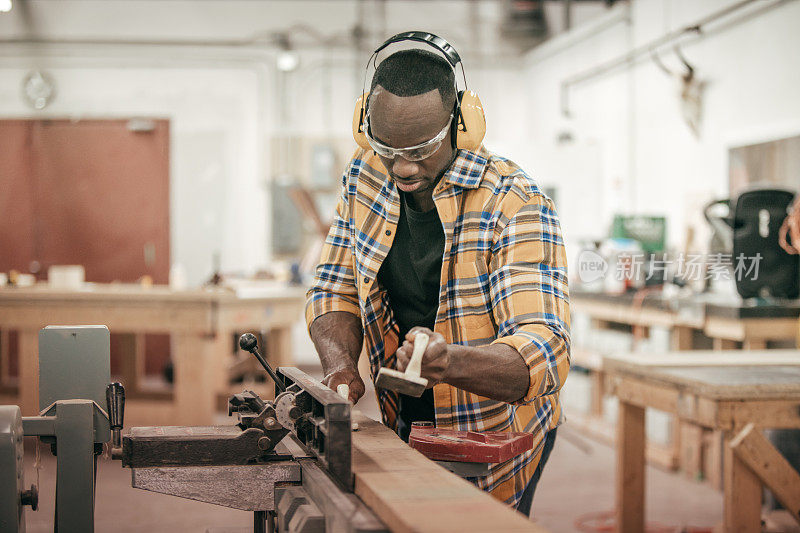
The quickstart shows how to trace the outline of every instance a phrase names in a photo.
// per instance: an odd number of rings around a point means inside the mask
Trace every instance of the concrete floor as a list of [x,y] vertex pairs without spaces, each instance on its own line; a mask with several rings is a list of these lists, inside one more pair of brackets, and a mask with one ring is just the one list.
[[[554,532],[596,531],[601,529],[580,529],[578,522],[613,509],[615,460],[613,448],[582,437],[567,423],[561,428],[553,451],[542,477],[533,505],[534,521]],[[130,485],[130,471],[122,469],[119,462],[101,458],[98,466],[96,512],[96,531],[165,533],[179,531],[204,531],[209,528],[239,528],[243,531],[252,526],[252,513],[229,509],[134,489]],[[649,467],[647,471],[647,521],[670,527],[658,531],[681,531],[680,527],[699,528],[688,530],[697,532],[709,529],[722,521],[722,496],[720,492],[672,473]],[[39,512],[27,511],[28,532],[52,531],[54,505],[55,459],[43,445]],[[34,470],[33,439],[26,439],[26,479],[29,486],[36,478]],[[377,417],[377,406],[373,390],[369,390],[357,407],[368,416]]]

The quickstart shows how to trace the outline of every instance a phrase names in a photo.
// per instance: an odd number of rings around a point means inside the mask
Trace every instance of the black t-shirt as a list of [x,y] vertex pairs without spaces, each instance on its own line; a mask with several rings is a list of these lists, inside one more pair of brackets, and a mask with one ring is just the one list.
[[[426,212],[416,211],[409,207],[404,193],[400,192],[401,200],[400,216],[393,244],[379,271],[378,280],[388,292],[393,313],[399,325],[401,345],[406,334],[412,327],[421,326],[433,329],[437,313],[443,252],[445,240],[443,228],[436,208]],[[400,394],[397,418],[399,435],[407,442],[411,424],[415,421],[434,421],[434,406],[432,389],[426,389],[420,399]]]

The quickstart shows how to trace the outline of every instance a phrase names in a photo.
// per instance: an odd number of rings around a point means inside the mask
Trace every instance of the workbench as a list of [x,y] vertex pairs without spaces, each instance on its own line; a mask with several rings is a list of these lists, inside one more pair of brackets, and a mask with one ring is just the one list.
[[[276,286],[253,297],[240,297],[230,290],[217,288],[176,291],[166,286],[145,287],[122,284],[86,284],[83,290],[55,290],[43,285],[27,288],[0,288],[0,330],[18,330],[19,374],[16,398],[2,398],[2,402],[19,404],[24,415],[37,415],[39,411],[38,394],[38,330],[47,325],[105,324],[112,333],[129,333],[141,336],[146,333],[169,333],[172,337],[172,354],[174,373],[171,401],[131,398],[125,415],[132,425],[206,425],[212,423],[217,403],[217,394],[227,394],[227,367],[235,333],[251,329],[268,332],[266,354],[277,367],[291,365],[290,328],[302,315],[305,290],[298,287]],[[125,386],[135,390],[144,370],[142,343],[137,343],[135,361],[126,361]]]
[[[645,509],[645,408],[649,407],[673,414],[683,421],[722,432],[723,446],[722,472],[724,497],[723,522],[725,531],[760,531],[762,480],[779,478],[777,489],[798,492],[800,486],[792,488],[784,481],[798,475],[780,458],[778,453],[757,430],[773,428],[800,428],[800,350],[753,353],[735,351],[684,353],[673,353],[660,356],[624,355],[603,357],[607,391],[618,398],[616,504],[618,530],[625,532],[644,531]],[[759,476],[741,457],[737,448],[745,437],[750,441],[756,438],[763,453],[757,454],[765,460],[777,457]],[[753,364],[760,354],[763,360]]]
[[764,349],[769,342],[794,341],[798,338],[798,319],[800,315],[800,301],[757,305],[748,304],[733,296],[729,297],[718,295],[698,295],[680,298],[665,298],[660,291],[632,292],[621,294],[596,293],[573,288],[570,292],[571,312],[589,315],[598,325],[608,321],[646,330],[652,327],[662,327],[670,330],[672,349],[681,350],[695,349],[701,346],[695,341],[696,333],[700,333],[711,341],[714,349],[729,349],[741,342],[744,349]]
[[[669,350],[732,350],[740,344],[744,350],[765,350],[772,343],[794,344],[798,334],[798,318],[800,314],[800,302],[794,301],[779,304],[757,305],[746,304],[736,297],[709,294],[677,298],[665,298],[660,290],[646,289],[638,293],[610,294],[574,289],[570,293],[572,314],[589,315],[595,328],[605,329],[619,325],[630,327],[636,341],[647,337],[651,328],[662,328],[669,332]],[[719,435],[709,435],[693,424],[673,424],[670,444],[649,443],[647,449],[648,459],[667,469],[681,468],[690,479],[704,478],[713,486],[721,489],[721,480],[716,470],[705,471],[699,466],[702,461],[698,458],[703,448],[715,446],[713,442],[706,446],[703,442],[719,440]],[[575,339],[572,355],[572,365],[584,368],[591,374],[591,397],[589,414],[570,412],[570,420],[589,434],[605,441],[614,441],[613,425],[604,419],[603,399],[606,394],[602,365],[603,351],[582,345],[580,339]]]

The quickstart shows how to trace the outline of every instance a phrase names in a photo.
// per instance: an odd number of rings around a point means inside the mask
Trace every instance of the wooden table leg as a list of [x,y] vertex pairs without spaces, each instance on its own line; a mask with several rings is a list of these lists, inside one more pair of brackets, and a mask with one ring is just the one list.
[[714,350],[729,350],[737,348],[737,341],[729,339],[718,338],[714,338],[712,342]]
[[7,384],[10,376],[10,330],[3,328],[5,329],[0,330],[0,386]]
[[136,355],[138,339],[138,335],[131,333],[119,334],[118,346],[120,350],[120,362],[122,383],[128,393],[134,394],[139,388],[139,381],[136,369]]
[[758,478],[743,461],[736,456],[734,451],[729,444],[736,432],[730,432],[725,435],[723,450],[723,487],[723,528],[726,533],[744,533],[751,532],[755,533],[761,531],[761,509],[762,485]]
[[765,339],[745,339],[743,343],[743,350],[763,350],[767,348]]
[[209,337],[196,333],[173,334],[174,394],[176,425],[212,425],[216,409],[216,392],[214,370],[214,360],[223,356],[223,351],[228,339],[220,335]]
[[616,506],[617,530],[621,533],[644,532],[645,474],[645,409],[620,400],[617,424],[617,441]]
[[592,381],[591,386],[591,391],[592,401],[590,409],[591,409],[591,415],[602,419],[604,415],[605,380],[604,372],[600,369],[594,369],[591,373],[591,377]]
[[676,351],[693,349],[694,345],[693,341],[694,333],[694,329],[688,326],[674,326],[671,333],[671,349]]
[[[227,397],[230,387],[230,381],[229,371],[233,358],[233,354],[231,348],[234,337],[234,332],[230,331],[221,331],[217,334],[220,337],[217,350],[210,359],[211,367],[211,378],[213,383],[213,387],[216,394],[223,394]],[[253,359],[253,356],[248,354],[249,359]]]
[[35,416],[39,414],[39,365],[38,342],[38,330],[20,330],[18,334],[19,360],[19,372],[18,391],[19,405],[23,416]]
[[681,425],[680,433],[681,435],[681,444],[680,465],[683,472],[686,477],[693,480],[699,479],[704,474],[703,461],[703,429],[699,426],[690,422],[678,421]]
[[291,351],[291,327],[286,326],[269,329],[266,340],[267,348],[265,356],[268,362],[274,367],[285,366],[290,366],[294,363]]
[[723,464],[722,466],[723,458],[722,454],[723,446],[723,435],[721,431],[715,430],[705,433],[705,445],[704,443],[705,452],[703,461],[704,475],[710,486],[718,490],[723,490]]

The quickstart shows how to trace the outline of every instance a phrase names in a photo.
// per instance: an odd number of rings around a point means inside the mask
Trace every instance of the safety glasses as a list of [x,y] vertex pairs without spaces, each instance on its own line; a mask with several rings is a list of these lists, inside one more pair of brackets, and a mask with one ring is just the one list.
[[375,140],[371,135],[369,123],[369,114],[367,113],[365,124],[365,132],[367,140],[372,149],[380,156],[392,160],[397,156],[409,161],[420,161],[429,157],[433,154],[440,148],[443,141],[449,130],[454,115],[452,113],[443,129],[434,137],[428,141],[414,146],[403,148],[395,148],[389,147]]

